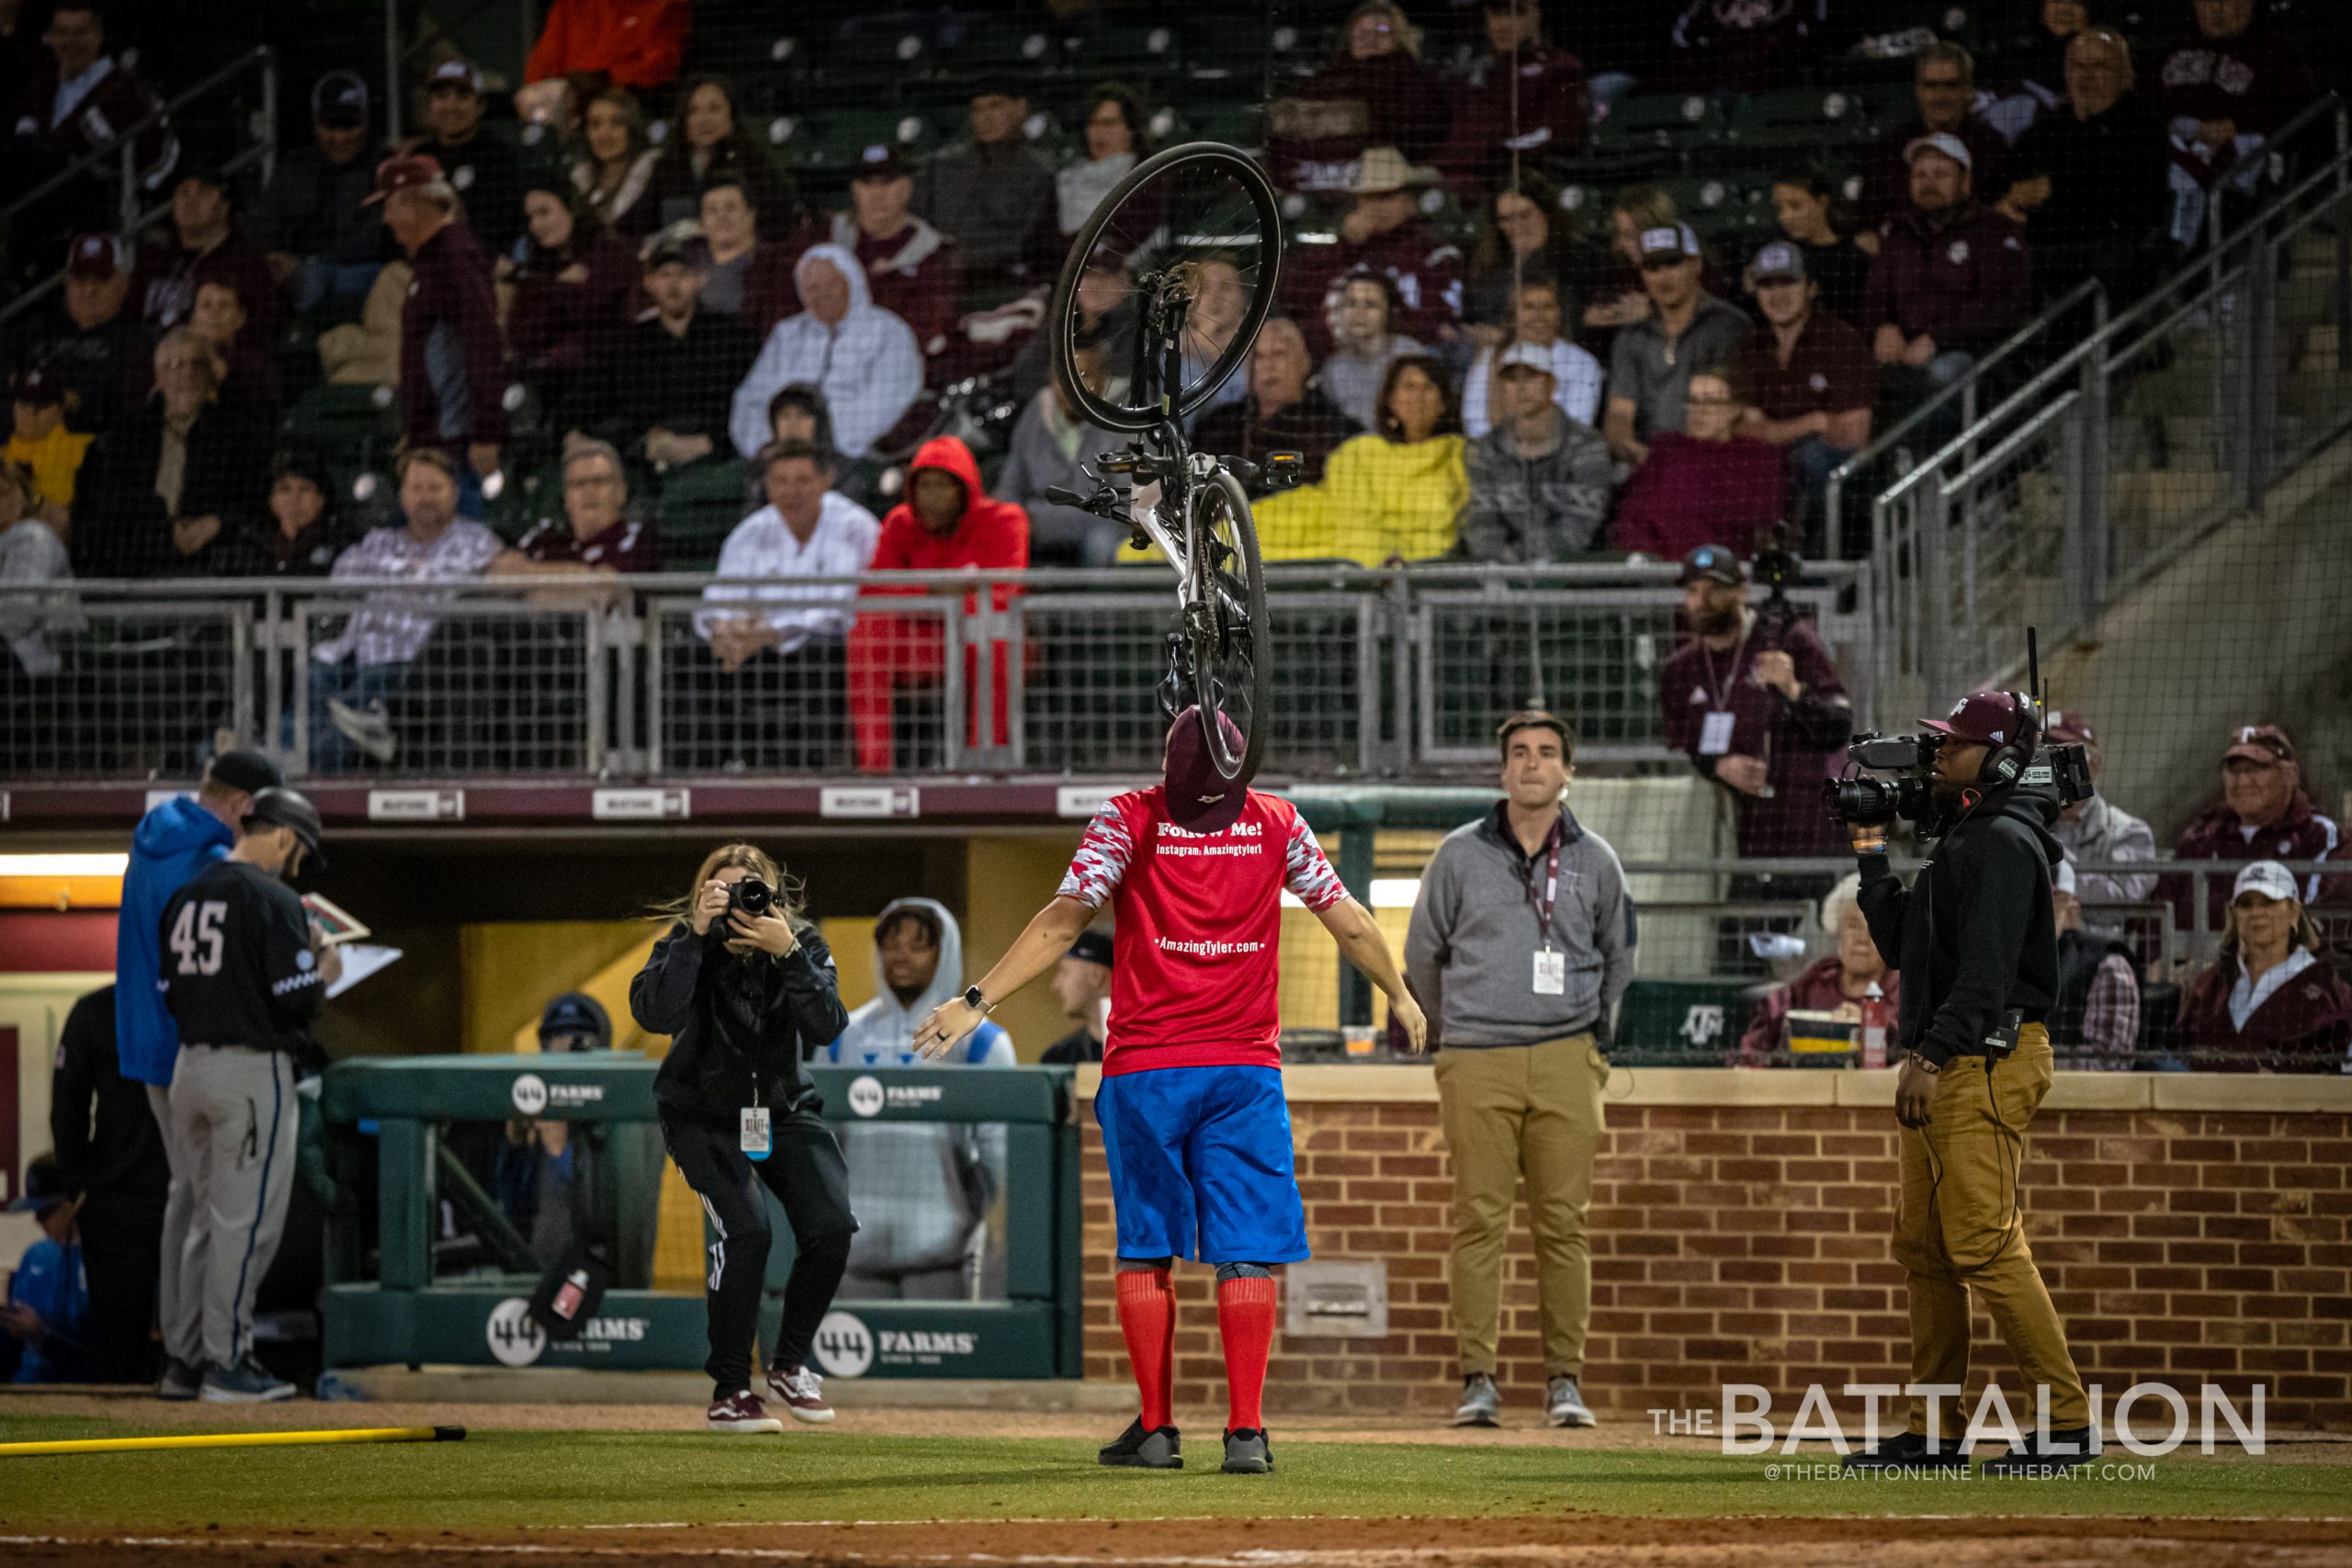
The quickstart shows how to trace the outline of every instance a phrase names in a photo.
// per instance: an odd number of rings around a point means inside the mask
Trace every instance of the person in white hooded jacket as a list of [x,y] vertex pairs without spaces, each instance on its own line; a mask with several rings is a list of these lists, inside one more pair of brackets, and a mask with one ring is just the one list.
[[865,268],[848,249],[831,243],[812,245],[796,263],[793,278],[804,310],[777,322],[730,403],[729,433],[741,455],[750,458],[770,440],[768,404],[775,393],[790,383],[808,383],[822,389],[831,417],[836,448],[847,457],[858,457],[898,423],[922,389],[924,361],[913,332],[900,317],[873,303]]
[[[846,1299],[969,1299],[974,1296],[987,1215],[1003,1184],[1005,1138],[1002,1125],[943,1122],[860,1123],[838,1128],[847,1163],[852,1206],[862,1223],[838,1296]],[[937,1006],[962,994],[965,984],[960,928],[952,914],[935,900],[908,897],[887,905],[874,925],[876,996],[850,1013],[847,1028],[820,1055],[831,1065],[871,1069],[932,1066],[1012,1066],[1016,1061],[1011,1038],[1000,1025],[984,1021],[945,1064],[920,1061],[912,1043],[916,1028]]]

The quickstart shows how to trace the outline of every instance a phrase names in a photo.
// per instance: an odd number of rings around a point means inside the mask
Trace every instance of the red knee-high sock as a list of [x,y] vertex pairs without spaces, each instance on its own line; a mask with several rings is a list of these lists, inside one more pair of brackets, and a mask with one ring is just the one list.
[[1141,1423],[1148,1431],[1172,1425],[1171,1402],[1174,1302],[1169,1269],[1121,1270],[1115,1275],[1118,1317],[1139,1393]]
[[1228,1388],[1229,1408],[1228,1429],[1262,1429],[1261,1398],[1275,1322],[1277,1283],[1268,1276],[1229,1278],[1217,1285],[1218,1320]]

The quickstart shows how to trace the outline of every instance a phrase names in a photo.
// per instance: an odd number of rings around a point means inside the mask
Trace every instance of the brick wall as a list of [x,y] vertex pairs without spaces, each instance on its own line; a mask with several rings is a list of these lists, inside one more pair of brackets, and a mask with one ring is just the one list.
[[[1727,1381],[1765,1384],[1784,1425],[1806,1383],[1901,1382],[1908,1371],[1905,1291],[1889,1246],[1898,1169],[1890,1075],[1642,1071],[1611,1107],[1592,1213],[1595,1290],[1585,1390],[1595,1408],[1627,1420],[1652,1407],[1715,1408]],[[2032,1133],[2025,1179],[2029,1233],[2086,1381],[2104,1384],[2109,1403],[2133,1382],[2218,1382],[2237,1396],[2265,1382],[2274,1424],[2352,1427],[2351,1082],[2063,1075]],[[1291,1069],[1295,1142],[1311,1243],[1317,1257],[1387,1259],[1391,1335],[1383,1340],[1276,1338],[1269,1412],[1449,1410],[1458,1386],[1445,1278],[1451,1178],[1429,1075],[1405,1067]],[[1114,1242],[1100,1137],[1085,1115],[1086,1376],[1127,1378],[1109,1282]],[[1515,1211],[1500,1349],[1506,1399],[1526,1410],[1543,1385],[1524,1204]],[[1211,1406],[1223,1399],[1211,1280],[1206,1269],[1179,1267],[1178,1403]],[[1979,1314],[1975,1368],[2000,1374],[2018,1410],[2008,1359]]]

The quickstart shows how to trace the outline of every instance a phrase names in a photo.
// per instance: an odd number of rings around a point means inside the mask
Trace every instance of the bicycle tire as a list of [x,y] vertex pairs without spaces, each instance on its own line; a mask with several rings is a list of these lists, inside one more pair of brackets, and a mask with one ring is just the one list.
[[[1215,649],[1215,660],[1196,640],[1192,654],[1193,688],[1210,758],[1221,777],[1245,786],[1255,777],[1263,756],[1270,725],[1271,640],[1261,555],[1246,491],[1233,475],[1221,467],[1193,494],[1195,517],[1204,519],[1209,506],[1220,500],[1232,524],[1241,576],[1241,603],[1248,625],[1238,633],[1224,631],[1223,639],[1235,647]],[[1234,694],[1247,702],[1246,715],[1235,724],[1242,730],[1243,747],[1235,754],[1217,720],[1232,717],[1227,698]],[[1228,675],[1231,653],[1245,654],[1248,665],[1238,694]],[[1206,554],[1206,525],[1187,528],[1194,553]]]
[[[1054,291],[1047,325],[1053,375],[1079,412],[1102,429],[1128,433],[1151,431],[1169,420],[1182,421],[1204,405],[1241,366],[1272,307],[1278,290],[1283,250],[1282,227],[1276,193],[1259,164],[1239,150],[1216,142],[1191,142],[1170,148],[1136,165],[1101,201],[1074,237]],[[1165,408],[1112,401],[1086,386],[1078,370],[1074,331],[1080,287],[1089,260],[1130,197],[1156,182],[1173,183],[1170,172],[1181,167],[1230,174],[1248,197],[1261,237],[1261,276],[1241,322],[1223,352],[1201,377],[1180,389]]]

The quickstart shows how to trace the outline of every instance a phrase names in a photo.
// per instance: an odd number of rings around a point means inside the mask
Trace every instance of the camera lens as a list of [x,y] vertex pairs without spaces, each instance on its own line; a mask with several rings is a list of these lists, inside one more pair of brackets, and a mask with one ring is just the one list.
[[731,900],[735,908],[755,917],[764,917],[770,912],[773,903],[773,891],[761,878],[747,876],[734,885]]

